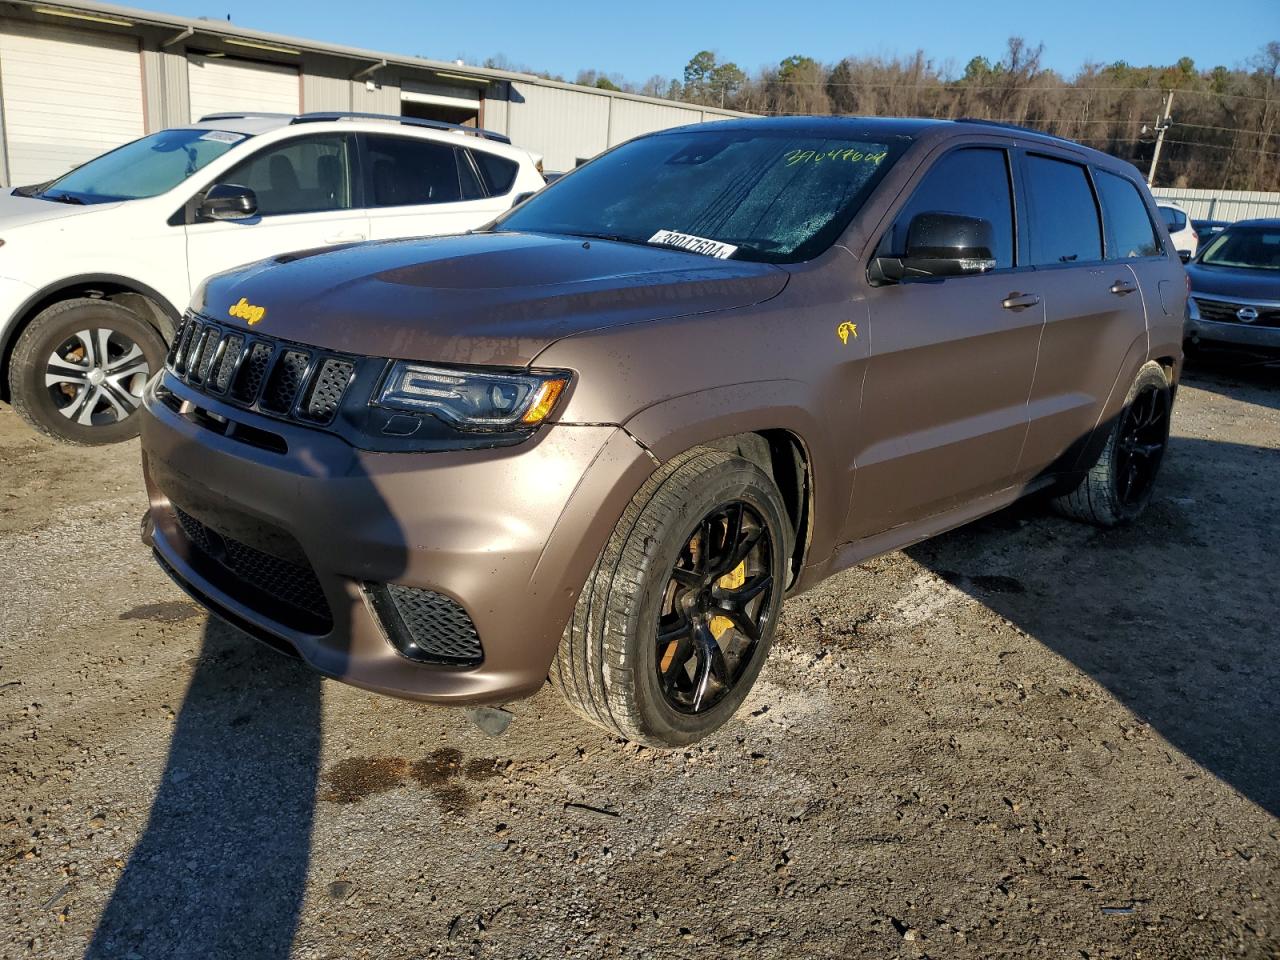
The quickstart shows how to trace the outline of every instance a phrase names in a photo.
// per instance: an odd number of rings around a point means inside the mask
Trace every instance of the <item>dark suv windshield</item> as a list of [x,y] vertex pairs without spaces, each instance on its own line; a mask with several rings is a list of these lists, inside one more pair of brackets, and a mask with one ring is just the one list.
[[1212,239],[1200,258],[1200,263],[1213,266],[1280,271],[1280,225],[1273,227],[1232,227]]
[[774,262],[793,262],[811,258],[832,244],[888,169],[911,142],[906,138],[887,143],[806,135],[800,131],[702,130],[649,136],[620,146],[560,181],[495,224],[494,229],[550,233],[677,246],[715,256]]
[[81,203],[99,203],[152,197],[168,191],[245,139],[246,135],[227,131],[200,129],[172,129],[144,137],[87,162],[42,188],[35,196]]

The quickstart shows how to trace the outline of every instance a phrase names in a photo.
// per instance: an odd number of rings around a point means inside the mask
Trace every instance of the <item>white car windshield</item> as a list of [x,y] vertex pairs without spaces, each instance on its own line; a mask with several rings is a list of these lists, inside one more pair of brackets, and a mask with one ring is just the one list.
[[201,129],[172,129],[144,137],[87,162],[54,181],[27,192],[36,197],[70,203],[101,203],[157,196],[175,187],[212,161],[246,139],[248,135],[229,131]]

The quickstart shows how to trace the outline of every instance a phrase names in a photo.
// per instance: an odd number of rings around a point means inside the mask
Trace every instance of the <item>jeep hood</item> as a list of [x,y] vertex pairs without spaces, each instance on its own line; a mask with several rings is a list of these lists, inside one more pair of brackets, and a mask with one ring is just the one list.
[[337,250],[311,251],[279,257],[209,278],[199,307],[206,316],[236,326],[248,325],[228,312],[243,299],[264,311],[252,329],[262,334],[350,353],[427,361],[524,366],[554,341],[592,329],[724,310],[774,298],[785,287],[789,274],[774,265],[716,259],[662,247],[538,234],[481,233],[465,235],[359,244]]

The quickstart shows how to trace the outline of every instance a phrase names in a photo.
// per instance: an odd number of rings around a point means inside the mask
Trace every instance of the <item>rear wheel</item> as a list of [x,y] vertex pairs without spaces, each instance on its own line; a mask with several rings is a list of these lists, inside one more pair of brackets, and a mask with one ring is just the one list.
[[591,573],[564,634],[551,674],[552,681],[575,711],[610,732],[655,746],[676,747],[697,741],[726,722],[745,699],[768,654],[784,592],[791,531],[782,499],[771,478],[748,460],[717,450],[698,448],[667,462],[633,498]]
[[166,348],[158,331],[148,322],[124,306],[105,300],[78,298],[53,305],[35,317],[18,338],[10,362],[10,393],[14,409],[36,429],[68,443],[90,445],[117,442],[136,436],[143,389],[150,376],[161,368]]
[[1163,368],[1153,362],[1143,366],[1130,389],[1124,406],[1112,427],[1098,459],[1075,489],[1055,500],[1054,507],[1065,515],[1104,527],[1116,526],[1136,519],[1149,503],[1168,440],[1171,415],[1172,393]]

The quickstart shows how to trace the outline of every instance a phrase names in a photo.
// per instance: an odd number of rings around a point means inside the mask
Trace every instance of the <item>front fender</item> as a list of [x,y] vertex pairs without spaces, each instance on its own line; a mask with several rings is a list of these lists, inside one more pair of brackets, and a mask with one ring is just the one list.
[[660,461],[665,461],[693,447],[733,435],[783,430],[797,438],[808,459],[813,513],[807,564],[825,558],[832,552],[851,493],[848,484],[849,471],[840,469],[835,440],[827,426],[811,412],[821,408],[813,384],[790,379],[746,382],[712,388],[671,398],[643,409],[626,421],[623,427]]

